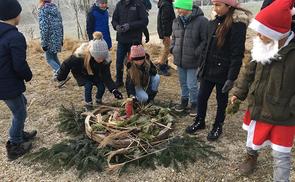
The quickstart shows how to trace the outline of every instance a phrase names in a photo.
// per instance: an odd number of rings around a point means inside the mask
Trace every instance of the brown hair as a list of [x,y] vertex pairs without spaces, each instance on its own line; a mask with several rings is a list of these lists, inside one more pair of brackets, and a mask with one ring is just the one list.
[[224,21],[221,25],[217,27],[216,33],[217,41],[217,47],[220,48],[223,46],[226,38],[226,36],[228,32],[231,28],[233,21],[233,15],[235,10],[239,10],[245,12],[246,15],[251,15],[252,13],[250,11],[243,8],[237,7],[230,7],[228,13],[227,13]]
[[93,72],[90,65],[90,61],[92,56],[91,55],[88,49],[85,54],[84,61],[84,66],[86,70],[89,75],[93,75]]
[[146,56],[146,57],[143,64],[140,66],[144,66],[143,73],[134,62],[134,61],[131,62],[131,66],[129,70],[128,68],[128,72],[131,79],[135,86],[140,86],[144,87],[148,86],[149,82],[149,77],[150,63],[149,56]]

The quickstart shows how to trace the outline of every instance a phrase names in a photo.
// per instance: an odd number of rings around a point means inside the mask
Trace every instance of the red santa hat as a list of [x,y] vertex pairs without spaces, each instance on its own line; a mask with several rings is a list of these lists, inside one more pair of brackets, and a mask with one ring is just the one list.
[[257,32],[274,40],[280,40],[288,36],[290,32],[291,28],[292,15],[295,11],[291,8],[293,8],[294,0],[275,0],[274,2],[260,11],[252,21],[249,27]]

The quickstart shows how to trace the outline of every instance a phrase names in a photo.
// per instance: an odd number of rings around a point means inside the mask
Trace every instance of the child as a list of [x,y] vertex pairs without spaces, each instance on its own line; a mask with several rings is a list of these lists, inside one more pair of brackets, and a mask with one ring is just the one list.
[[190,116],[196,116],[197,112],[197,96],[198,92],[197,73],[197,69],[200,63],[200,55],[206,41],[206,37],[208,20],[204,16],[202,10],[198,7],[193,5],[192,0],[178,0],[173,4],[179,16],[173,21],[172,30],[172,38],[171,51],[174,57],[174,63],[177,67],[181,89],[181,101],[180,105],[176,106],[175,109],[177,112],[181,112],[185,110],[190,100],[191,105],[190,112]]
[[102,32],[104,39],[107,43],[108,44],[108,48],[111,49],[112,47],[112,42],[109,27],[109,13],[107,9],[108,7],[107,0],[96,0],[94,4],[91,9],[87,15],[87,32],[89,39],[90,40],[94,39],[93,38],[92,34],[97,31]]
[[126,88],[128,97],[130,97],[134,96],[137,100],[138,101],[142,103],[148,103],[153,100],[157,93],[160,80],[160,78],[157,72],[156,68],[153,64],[150,59],[150,57],[145,51],[142,45],[132,45],[130,53],[130,57],[131,61],[126,63],[127,69]]
[[57,71],[59,70],[60,66],[60,62],[58,58],[57,53],[61,51],[61,48],[63,44],[63,29],[62,18],[57,6],[49,0],[40,0],[40,6],[38,10],[39,24],[41,39],[41,44],[42,48],[45,52],[45,54],[48,64],[50,65],[53,70],[53,78],[56,82]]
[[92,100],[92,88],[94,84],[97,87],[96,104],[102,104],[102,97],[104,93],[104,84],[106,85],[110,92],[114,94],[115,98],[119,99],[123,98],[122,94],[118,91],[111,77],[110,68],[110,64],[108,48],[107,44],[102,38],[102,32],[93,32],[93,40],[88,43],[82,44],[68,59],[64,61],[58,74],[57,79],[61,81],[66,79],[70,71],[71,71],[79,86],[84,86],[85,102],[86,109],[90,109],[93,105]]
[[170,74],[168,70],[168,64],[167,64],[170,46],[170,37],[172,33],[172,28],[173,20],[175,19],[175,15],[172,2],[174,1],[172,0],[159,0],[158,2],[158,6],[157,25],[157,31],[160,39],[162,39],[162,42],[164,46],[164,49],[163,49],[160,57],[157,64],[159,65],[159,73],[160,75],[169,76]]
[[9,133],[9,139],[6,144],[7,155],[9,160],[14,160],[28,152],[31,148],[32,144],[31,140],[37,135],[37,131],[27,132],[24,131],[24,125],[27,114],[26,107],[27,101],[23,93],[26,89],[24,81],[29,82],[32,78],[32,73],[26,61],[26,49],[27,47],[25,38],[22,33],[20,33],[16,27],[19,23],[20,19],[20,14],[22,10],[21,6],[17,0],[0,0],[0,72],[0,100],[3,100],[13,114],[12,123]]
[[205,129],[205,122],[208,100],[214,87],[216,88],[217,112],[212,130],[208,134],[207,139],[211,141],[217,140],[222,133],[222,128],[225,118],[225,112],[228,101],[228,95],[230,90],[233,86],[233,83],[238,76],[244,55],[246,35],[247,26],[249,22],[249,18],[250,12],[239,7],[236,0],[213,0],[213,7],[216,14],[215,18],[209,22],[208,29],[208,38],[204,52],[205,53],[201,63],[199,72],[200,86],[198,97],[198,107],[197,115],[192,125],[187,127],[186,132],[192,134],[201,129]]
[[291,30],[291,12],[290,10],[293,6],[293,1],[287,0],[285,1],[276,1],[260,11],[249,26],[252,29],[257,32],[257,36],[253,41],[253,48],[251,53],[252,61],[246,65],[244,69],[240,72],[239,78],[233,93],[232,102],[237,99],[244,100],[248,97],[248,109],[245,114],[243,127],[248,133],[246,145],[247,147],[247,155],[245,160],[239,168],[241,174],[248,175],[253,172],[257,164],[258,150],[266,145],[270,145],[272,149],[273,161],[273,181],[289,181],[291,165],[291,151],[293,144],[295,132],[295,89],[294,85],[295,71],[295,43],[294,34]]

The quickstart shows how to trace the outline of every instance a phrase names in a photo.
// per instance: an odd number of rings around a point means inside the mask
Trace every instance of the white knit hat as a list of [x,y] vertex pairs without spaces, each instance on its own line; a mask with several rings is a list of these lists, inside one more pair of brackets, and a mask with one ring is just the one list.
[[107,42],[106,44],[105,40],[101,39],[102,40],[91,40],[89,43],[89,47],[90,45],[89,49],[91,56],[95,58],[101,58],[105,60],[109,58],[109,52]]

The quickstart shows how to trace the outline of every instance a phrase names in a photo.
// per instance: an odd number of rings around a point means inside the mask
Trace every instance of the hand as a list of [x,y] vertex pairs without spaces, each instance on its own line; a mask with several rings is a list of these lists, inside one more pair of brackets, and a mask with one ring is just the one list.
[[130,27],[128,23],[126,23],[122,25],[121,28],[122,32],[127,32],[128,31]]
[[236,96],[232,96],[231,99],[231,104],[234,104],[237,100],[238,98]]
[[124,32],[122,30],[122,27],[119,25],[118,25],[115,27],[116,31],[120,33],[120,32]]
[[227,80],[224,85],[222,89],[222,93],[226,93],[230,91],[233,87],[234,83],[232,80]]
[[116,89],[115,88],[112,92],[115,98],[118,99],[123,99],[123,95],[120,93],[122,92],[120,92]]
[[43,47],[42,48],[45,53],[48,49],[47,46],[45,46]]

